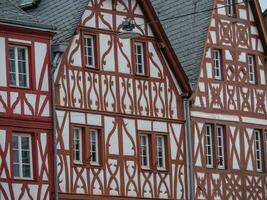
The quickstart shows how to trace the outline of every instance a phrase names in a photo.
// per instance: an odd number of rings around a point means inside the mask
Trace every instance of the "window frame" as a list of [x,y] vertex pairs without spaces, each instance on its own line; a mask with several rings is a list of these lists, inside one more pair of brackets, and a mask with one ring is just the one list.
[[[74,127],[73,130],[72,145],[73,143],[72,150],[72,154],[73,162],[76,164],[82,164],[84,162],[83,159],[83,147],[84,149],[83,141],[84,139],[83,134],[84,136],[83,132],[84,132],[82,127]],[[80,160],[76,160],[75,157],[77,157],[73,155],[75,155],[76,151],[74,147],[75,133],[75,129],[78,130],[80,130],[79,135],[80,139],[79,137],[80,141],[79,147],[80,149],[79,154]],[[74,152],[75,150],[75,153]]]
[[[212,134],[213,136],[212,131],[213,131],[212,129],[212,125],[210,124],[206,124],[205,127],[205,151],[206,163],[206,167],[209,168],[213,168],[214,166],[213,148],[213,139]],[[207,140],[207,136],[211,137],[210,138],[209,141],[210,139],[210,144],[206,144],[208,143]],[[209,128],[209,136],[207,133],[207,128]],[[210,154],[208,155],[208,148],[210,148]],[[208,163],[208,156],[210,157],[210,163]]]
[[[222,65],[223,67],[222,60],[222,51],[219,49],[212,49],[212,61],[213,71],[213,75],[214,79],[219,80],[223,80]],[[217,59],[215,56],[215,54],[216,52],[219,57]],[[218,67],[216,63],[218,63],[219,66]],[[216,73],[219,72],[219,74]]]
[[[264,172],[264,158],[263,151],[264,153],[263,148],[264,150],[262,143],[262,131],[259,129],[254,129],[253,132],[254,138],[253,136],[254,140],[254,149],[255,161],[256,171],[260,173]],[[257,150],[259,153],[259,157],[257,159]],[[258,143],[259,148],[257,149],[257,144],[255,143],[259,142]],[[260,169],[258,166],[258,162],[260,162]],[[258,136],[258,141],[256,138],[257,134]]]
[[[256,66],[255,60],[255,56],[250,54],[248,54],[247,57],[247,65],[248,79],[248,83],[253,84],[257,84]],[[252,63],[250,63],[250,58],[252,59]],[[253,78],[253,80],[251,80],[251,75]],[[251,71],[251,67],[253,68]]]
[[[98,70],[96,71],[100,70],[99,53],[99,34],[94,30],[87,30],[87,29],[81,31],[81,37],[80,41],[81,43],[81,47],[82,65],[85,70],[91,70],[93,71]],[[85,42],[85,38],[91,38],[93,42],[92,41],[93,46],[92,51],[93,49],[93,55],[94,65],[89,65],[86,63],[86,59]]]
[[[170,152],[171,154],[169,147],[170,146],[169,141],[169,136],[167,133],[157,132],[142,132],[142,131],[137,134],[138,140],[137,138],[138,144],[138,158],[139,160],[140,170],[158,172],[163,172],[168,173],[170,170],[170,164],[169,166],[170,158]],[[148,154],[148,158],[149,166],[144,166],[142,165],[141,148],[141,137],[145,135],[148,139],[148,149],[147,147]],[[163,164],[164,164],[163,168],[158,166],[157,147],[157,137],[161,137],[164,141],[163,142],[164,149],[163,150],[164,159]]]
[[[215,128],[216,132],[215,130],[216,136],[216,145],[217,153],[216,157],[220,160],[218,160],[218,164],[217,165],[218,169],[224,169],[226,168],[225,159],[226,158],[225,155],[225,137],[224,126],[220,125],[216,125]],[[219,137],[218,132],[219,134],[218,130],[220,129],[221,131],[221,137]],[[220,155],[220,147],[222,150],[222,155]],[[219,138],[221,138],[222,142],[221,140],[221,145],[218,143],[220,143]],[[221,163],[220,157],[222,157],[222,161]]]
[[[157,165],[157,169],[162,170],[166,170],[166,141],[165,136],[161,135],[157,135],[155,136],[156,140],[155,139],[156,143],[156,157]],[[163,162],[163,166],[159,166],[158,151],[158,140],[156,139],[161,138],[163,139],[162,143],[163,149],[162,147],[162,152],[163,158],[162,156]]]
[[[151,139],[149,135],[144,133],[142,134],[140,134],[140,146],[139,144],[140,152],[140,165],[142,169],[151,169],[151,163],[152,165],[151,158],[151,149],[150,151],[151,147],[150,142]],[[145,137],[146,138],[146,142],[147,148],[146,146],[147,160],[147,166],[143,165],[142,162],[142,137]]]
[[[100,156],[100,150],[101,152],[100,147],[101,146],[100,139],[101,139],[100,136],[99,129],[93,128],[88,128],[88,130],[87,134],[89,134],[88,139],[89,137],[89,147],[90,151],[86,153],[90,154],[89,155],[89,159],[90,158],[89,162],[91,166],[100,166],[101,162],[100,164],[101,157]],[[95,131],[96,135],[96,155],[97,161],[92,161],[92,155],[91,138],[91,131]]]
[[[31,81],[30,83],[31,75],[31,49],[29,45],[22,43],[23,44],[12,43],[8,43],[7,46],[7,55],[8,61],[7,59],[8,65],[7,63],[8,69],[7,68],[8,77],[8,85],[13,88],[30,89],[31,87]],[[21,86],[19,83],[19,74],[22,74],[20,73],[19,72],[19,66],[18,61],[19,63],[18,54],[18,49],[21,48],[25,50],[25,66],[26,74],[25,72],[26,78],[26,86]],[[14,47],[14,55],[15,69],[16,85],[13,85],[11,82],[11,67],[10,60],[11,60],[9,52],[10,48]]]
[[[33,142],[34,138],[33,138],[32,134],[18,131],[13,131],[12,134],[12,142],[11,146],[12,158],[12,177],[16,180],[34,180],[34,166],[33,155],[33,151],[34,147],[33,146]],[[22,160],[22,156],[21,139],[23,137],[29,138],[29,146],[30,164],[29,162],[30,168],[30,177],[23,177],[22,164],[23,166]],[[18,138],[18,149],[17,149],[19,153],[19,170],[20,176],[15,176],[14,169],[14,157],[13,150],[14,152],[13,143],[13,136],[17,136]]]
[[[132,56],[133,70],[133,74],[137,76],[138,77],[148,77],[150,72],[149,67],[148,55],[147,41],[142,39],[133,39],[131,40],[132,48]],[[143,63],[143,73],[141,73],[137,72],[136,52],[136,51],[136,44],[141,44],[142,46],[142,51],[143,55],[142,57]]]
[[[226,15],[229,17],[235,17],[236,15],[236,8],[235,4],[236,4],[235,0],[226,0]],[[233,12],[229,13],[230,10],[231,10]],[[229,9],[230,7],[231,9]]]
[[[205,126],[205,146],[204,144],[205,149],[206,167],[206,168],[213,169],[225,170],[227,167],[227,154],[226,135],[226,130],[225,125],[214,123],[206,123]],[[210,131],[210,140],[211,144],[209,145],[210,147],[211,155],[210,153],[211,159],[211,163],[207,163],[207,127],[209,127]],[[221,145],[219,145],[220,141],[219,140],[218,133],[219,128],[221,131],[221,138],[220,136],[221,140],[222,138]],[[223,158],[223,162],[221,165],[220,158],[221,157]],[[220,156],[220,148],[222,148],[222,153]]]
[[[103,160],[105,151],[104,150],[104,145],[103,128],[100,126],[83,125],[77,124],[71,124],[70,128],[72,133],[70,147],[71,145],[71,152],[72,164],[75,165],[79,165],[87,167],[102,168],[103,166]],[[82,149],[82,154],[81,161],[79,162],[75,162],[74,157],[73,139],[74,135],[74,129],[79,127],[82,131],[82,146],[81,151]],[[97,132],[97,139],[98,143],[97,147],[98,151],[97,153],[98,159],[98,163],[96,162],[91,162],[91,155],[90,130],[96,130]]]

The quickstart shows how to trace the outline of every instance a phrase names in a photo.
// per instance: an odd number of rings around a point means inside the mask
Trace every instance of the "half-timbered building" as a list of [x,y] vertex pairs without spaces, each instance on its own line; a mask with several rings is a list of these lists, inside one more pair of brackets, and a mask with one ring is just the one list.
[[[57,145],[57,162],[58,190],[60,199],[125,199],[129,198],[138,199],[187,199],[185,126],[184,107],[183,98],[189,95],[191,90],[185,74],[158,21],[150,1],[144,0],[85,0],[77,2],[70,0],[63,1],[40,0],[34,8],[26,10],[31,14],[35,14],[48,22],[53,22],[58,28],[58,33],[54,39],[54,44],[61,45],[68,43],[57,69],[56,74]],[[122,22],[126,19],[132,19],[137,27],[133,30],[141,36],[133,39],[120,39],[118,35],[122,30]]]
[[51,147],[53,143],[52,130],[52,113],[51,82],[49,81],[51,76],[50,59],[50,40],[54,34],[51,26],[43,25],[40,21],[21,10],[8,0],[0,0],[0,68],[1,72],[0,77],[0,199],[8,200],[19,199],[48,199],[52,198],[53,186],[53,150]]
[[267,67],[266,63],[267,43],[267,38],[263,20],[258,0],[251,1],[229,0],[171,1],[152,0],[153,4],[156,9],[173,47],[194,89],[194,93],[191,98],[191,122],[192,152],[194,171],[194,186],[191,192],[194,194],[195,199],[266,199],[267,195],[266,157],[267,145],[267,86]]

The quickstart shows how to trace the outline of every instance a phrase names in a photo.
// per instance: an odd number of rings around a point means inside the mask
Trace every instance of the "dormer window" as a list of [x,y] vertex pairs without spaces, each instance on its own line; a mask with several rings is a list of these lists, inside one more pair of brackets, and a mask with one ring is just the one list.
[[29,86],[29,64],[28,53],[28,49],[27,47],[19,46],[15,46],[11,45],[13,46],[9,46],[9,53],[8,51],[9,58],[9,76],[10,86],[20,87],[24,88],[28,88]]
[[84,38],[84,53],[85,63],[86,67],[95,68],[96,68],[95,50],[95,40],[94,42],[95,38],[93,36],[89,35],[85,35]]
[[233,0],[226,0],[226,12],[229,17],[234,17],[235,13],[235,1]]

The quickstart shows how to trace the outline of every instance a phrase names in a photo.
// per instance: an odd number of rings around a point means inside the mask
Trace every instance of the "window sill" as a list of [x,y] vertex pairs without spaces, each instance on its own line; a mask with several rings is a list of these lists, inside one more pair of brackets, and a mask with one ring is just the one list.
[[14,85],[9,85],[10,88],[15,89],[23,90],[27,91],[31,91],[33,89],[29,87],[16,86]]
[[146,79],[150,77],[149,76],[148,74],[140,74],[136,73],[134,74],[136,78],[142,79]]
[[15,183],[25,183],[23,182],[32,183],[36,183],[37,181],[37,179],[33,178],[23,178],[13,177],[13,178],[12,182]]
[[98,66],[85,65],[84,69],[87,71],[100,71],[100,67]]

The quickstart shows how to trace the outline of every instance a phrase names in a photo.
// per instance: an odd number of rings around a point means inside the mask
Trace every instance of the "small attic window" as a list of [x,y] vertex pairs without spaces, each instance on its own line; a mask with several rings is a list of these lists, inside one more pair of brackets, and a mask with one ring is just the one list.
[[19,3],[19,7],[23,9],[30,9],[36,6],[37,4],[40,0],[20,0]]

